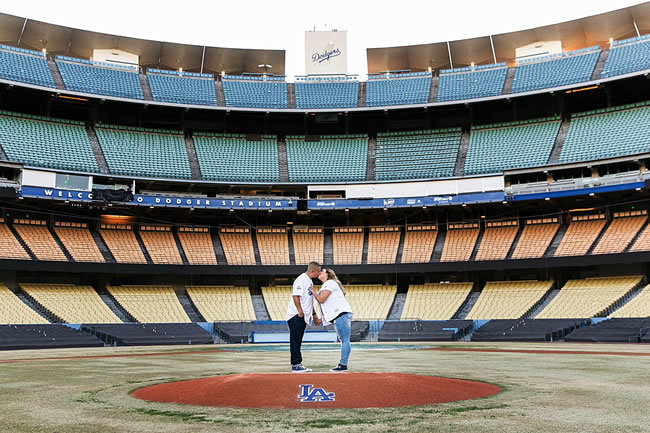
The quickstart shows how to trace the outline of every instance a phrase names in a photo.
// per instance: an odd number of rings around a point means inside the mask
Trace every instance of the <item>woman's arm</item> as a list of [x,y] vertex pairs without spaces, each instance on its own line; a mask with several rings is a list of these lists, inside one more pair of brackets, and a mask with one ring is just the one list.
[[319,293],[315,288],[312,287],[311,290],[314,297],[320,304],[324,303],[331,293],[331,291],[326,289],[322,289]]

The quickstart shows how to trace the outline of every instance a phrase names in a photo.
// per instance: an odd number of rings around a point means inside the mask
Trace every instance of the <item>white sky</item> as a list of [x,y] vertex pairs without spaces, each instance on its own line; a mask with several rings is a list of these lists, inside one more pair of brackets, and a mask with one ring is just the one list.
[[162,41],[221,47],[268,49],[286,49],[286,72],[288,76],[304,74],[304,30],[348,30],[348,72],[364,77],[367,69],[365,48],[419,44],[462,39],[521,30],[566,21],[642,3],[638,0],[541,0],[413,0],[409,1],[309,0],[264,1],[256,0],[174,0],[33,0],[11,1],[0,1],[0,12],[71,27],[112,34]]

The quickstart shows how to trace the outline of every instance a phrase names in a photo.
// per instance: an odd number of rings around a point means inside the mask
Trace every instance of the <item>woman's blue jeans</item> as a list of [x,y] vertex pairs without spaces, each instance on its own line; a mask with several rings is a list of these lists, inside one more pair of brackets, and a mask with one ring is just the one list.
[[347,366],[351,350],[350,340],[351,330],[352,313],[347,312],[336,319],[334,323],[335,327],[338,337],[341,342],[341,353],[340,364]]

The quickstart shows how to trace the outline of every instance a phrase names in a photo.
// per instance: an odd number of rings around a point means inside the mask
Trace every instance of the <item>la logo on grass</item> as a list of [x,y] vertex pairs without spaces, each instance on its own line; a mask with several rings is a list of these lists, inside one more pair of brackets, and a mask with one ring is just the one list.
[[322,388],[313,388],[313,384],[307,384],[305,385],[298,385],[302,392],[298,396],[301,402],[314,402],[335,401],[335,392],[327,392]]

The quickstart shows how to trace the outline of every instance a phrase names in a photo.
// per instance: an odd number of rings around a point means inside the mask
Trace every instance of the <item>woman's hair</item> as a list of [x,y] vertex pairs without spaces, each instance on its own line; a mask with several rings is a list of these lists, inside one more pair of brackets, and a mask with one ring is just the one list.
[[328,279],[328,280],[332,280],[336,282],[345,296],[346,292],[344,287],[333,270],[330,268],[324,268],[322,269],[326,272]]

